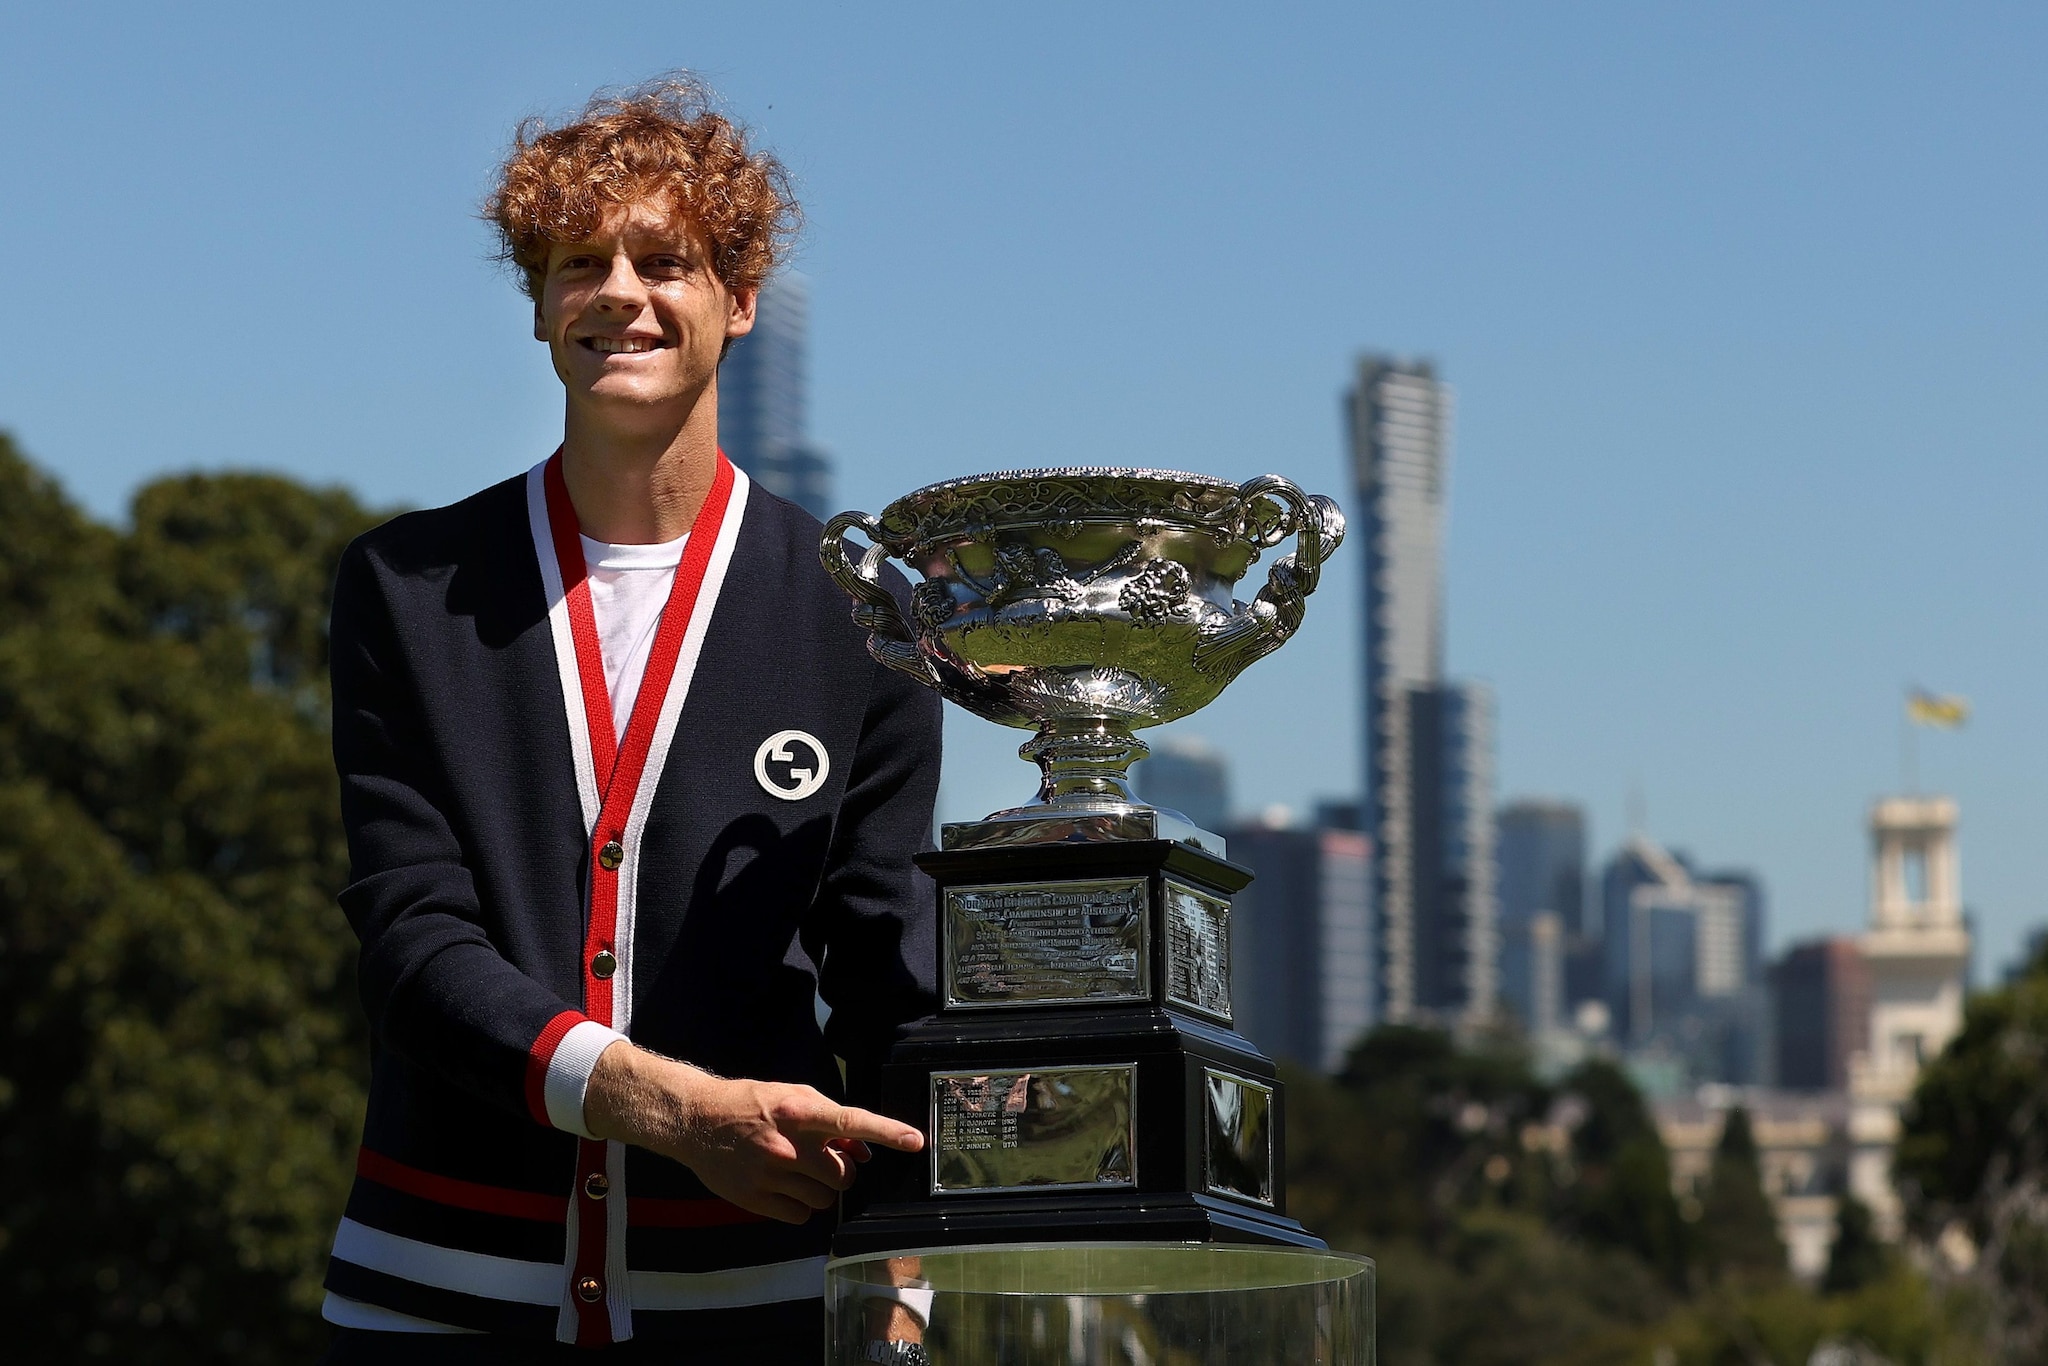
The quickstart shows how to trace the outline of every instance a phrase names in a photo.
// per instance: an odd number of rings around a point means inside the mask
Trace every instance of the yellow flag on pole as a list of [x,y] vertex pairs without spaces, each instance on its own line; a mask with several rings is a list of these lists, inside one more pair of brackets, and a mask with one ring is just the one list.
[[1970,711],[1966,698],[1952,695],[1936,695],[1917,688],[1909,692],[1907,700],[1907,718],[1915,724],[1948,729],[1958,728],[1967,721]]

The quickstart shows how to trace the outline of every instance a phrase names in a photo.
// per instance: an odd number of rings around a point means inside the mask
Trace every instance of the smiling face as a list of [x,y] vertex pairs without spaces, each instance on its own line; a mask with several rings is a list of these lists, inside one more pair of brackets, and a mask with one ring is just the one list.
[[619,207],[589,240],[551,245],[535,307],[535,336],[548,344],[554,366],[577,416],[613,429],[681,428],[713,383],[725,341],[752,330],[756,291],[729,289],[713,270],[703,236],[665,201],[642,201]]

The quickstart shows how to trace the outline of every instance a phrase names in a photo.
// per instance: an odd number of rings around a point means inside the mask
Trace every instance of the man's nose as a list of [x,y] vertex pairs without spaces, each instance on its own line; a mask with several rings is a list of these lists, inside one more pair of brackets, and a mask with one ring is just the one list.
[[596,305],[601,309],[609,311],[638,311],[646,302],[646,289],[630,256],[622,252],[613,257],[608,273],[595,298]]

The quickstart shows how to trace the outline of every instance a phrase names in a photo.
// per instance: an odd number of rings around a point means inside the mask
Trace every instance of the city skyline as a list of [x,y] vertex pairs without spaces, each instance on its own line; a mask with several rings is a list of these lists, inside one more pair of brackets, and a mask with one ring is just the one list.
[[[187,468],[260,467],[349,486],[378,506],[441,504],[528,467],[560,438],[559,399],[518,287],[493,261],[474,207],[517,119],[678,64],[698,68],[789,162],[810,219],[798,262],[813,287],[811,428],[836,457],[836,503],[872,510],[922,483],[985,469],[1064,463],[1163,464],[1242,478],[1273,469],[1347,502],[1337,402],[1361,346],[1437,356],[1461,390],[1448,557],[1450,672],[1494,686],[1501,795],[1564,794],[1586,803],[1593,849],[1613,848],[1640,789],[1653,837],[1758,869],[1772,890],[1774,944],[1856,924],[1864,894],[1863,809],[1899,785],[1899,694],[1911,682],[1973,698],[1971,726],[1922,747],[1922,787],[1961,798],[1981,980],[1996,973],[2042,916],[2030,850],[2048,811],[2038,677],[2048,669],[2048,557],[2035,510],[2048,503],[2047,187],[2028,171],[2048,149],[2048,15],[1981,11],[1966,22],[1897,5],[1683,11],[1372,12],[1313,4],[1268,17],[1088,12],[1090,43],[1071,42],[1079,8],[927,21],[811,8],[652,14],[629,35],[590,28],[534,43],[535,9],[514,4],[491,26],[374,2],[343,12],[253,15],[219,7],[30,10],[7,21],[0,237],[18,261],[21,316],[59,316],[70,266],[131,256],[137,223],[168,264],[124,279],[119,310],[143,347],[85,349],[25,326],[0,339],[0,423],[96,513],[117,520],[138,481]],[[1363,555],[1340,549],[1296,639],[1182,727],[1231,757],[1247,809],[1351,793],[1359,741],[1355,623]],[[1016,734],[952,717],[944,815],[969,819],[1030,795]],[[399,309],[463,339],[420,359],[394,322]],[[187,251],[227,225],[235,243],[216,270]]]

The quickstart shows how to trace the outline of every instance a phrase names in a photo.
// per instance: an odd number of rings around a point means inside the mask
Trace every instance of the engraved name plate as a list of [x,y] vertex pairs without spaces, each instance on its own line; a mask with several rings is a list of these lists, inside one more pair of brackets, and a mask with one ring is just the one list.
[[1272,1091],[1270,1086],[1232,1074],[1205,1068],[1206,1184],[1210,1192],[1269,1206],[1274,1205],[1274,1161],[1272,1131]]
[[931,1075],[933,1194],[1028,1190],[1117,1188],[1135,1185],[1134,1066],[1092,1065],[997,1073],[944,1072]]
[[1147,887],[1144,878],[949,887],[944,897],[945,1003],[949,1008],[1143,1000],[1151,993],[1146,949]]
[[1166,996],[1172,1002],[1215,1017],[1226,1023],[1231,1022],[1229,903],[1169,879],[1165,882],[1167,955]]

